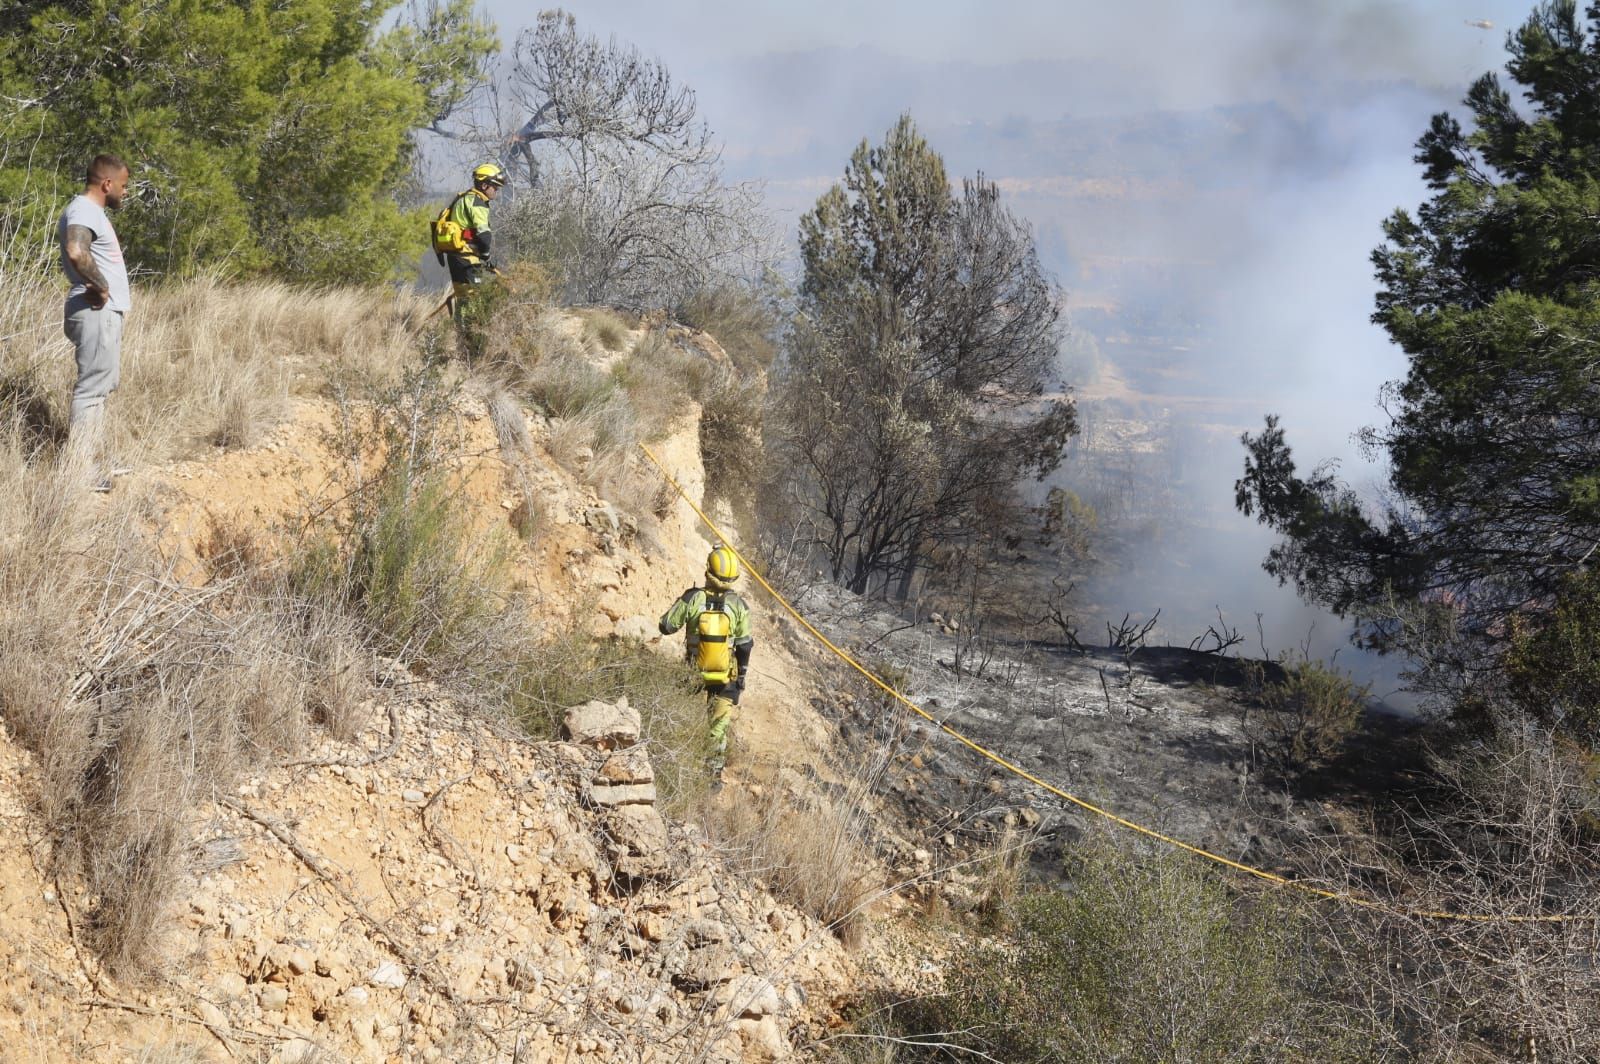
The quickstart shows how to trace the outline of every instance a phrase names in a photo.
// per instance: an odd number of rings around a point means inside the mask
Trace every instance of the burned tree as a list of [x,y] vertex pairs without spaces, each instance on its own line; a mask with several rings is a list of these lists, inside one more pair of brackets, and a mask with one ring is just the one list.
[[[571,14],[550,10],[516,39],[507,92],[525,121],[502,145],[502,162],[528,186],[514,200],[504,231],[514,252],[553,266],[572,302],[605,302],[640,310],[680,306],[698,291],[759,276],[773,258],[772,230],[761,210],[759,186],[724,182],[719,149],[698,113],[694,91],[676,81],[661,61],[644,56],[634,47],[581,34]],[[541,163],[533,150],[541,143],[553,148]]]
[[1039,264],[1030,229],[1001,205],[998,188],[980,176],[953,191],[942,163],[905,116],[878,147],[859,145],[841,182],[823,195],[801,224],[802,281],[799,310],[778,376],[779,445],[796,476],[790,491],[835,579],[858,592],[887,587],[921,566],[932,548],[971,540],[982,531],[982,513],[1003,510],[1020,480],[1054,470],[1075,424],[1073,406],[1051,378],[1062,331],[1058,292]]
[[513,51],[509,93],[519,112],[529,116],[506,141],[505,162],[509,165],[525,160],[529,185],[537,185],[539,172],[532,145],[546,141],[562,141],[595,151],[602,145],[627,146],[689,162],[716,155],[699,120],[694,92],[675,81],[661,61],[643,56],[635,47],[580,34],[573,16],[561,10],[541,12],[534,27],[520,32]]

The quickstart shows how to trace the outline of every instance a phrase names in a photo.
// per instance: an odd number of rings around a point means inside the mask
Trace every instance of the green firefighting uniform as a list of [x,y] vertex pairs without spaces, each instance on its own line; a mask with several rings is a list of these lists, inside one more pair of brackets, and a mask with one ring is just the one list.
[[472,296],[475,286],[483,283],[485,271],[485,257],[489,254],[491,243],[489,199],[475,187],[460,194],[451,204],[449,216],[464,232],[473,234],[468,238],[469,250],[459,253],[440,253],[449,270],[454,298],[454,313],[459,322],[463,304]]
[[725,764],[729,729],[735,708],[740,699],[753,645],[750,609],[738,594],[694,586],[686,591],[660,619],[659,630],[664,635],[672,635],[681,628],[686,631],[686,658],[693,664],[698,655],[697,619],[707,608],[707,598],[721,596],[723,610],[728,616],[735,663],[734,675],[728,684],[704,684],[708,697],[708,726],[713,750],[712,767],[719,773]]

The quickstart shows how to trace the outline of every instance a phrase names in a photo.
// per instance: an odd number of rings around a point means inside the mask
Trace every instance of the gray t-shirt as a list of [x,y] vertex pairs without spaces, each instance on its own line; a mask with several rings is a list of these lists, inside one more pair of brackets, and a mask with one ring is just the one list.
[[106,211],[92,200],[80,193],[67,206],[58,222],[58,245],[61,250],[61,264],[73,287],[68,296],[69,303],[82,296],[86,289],[86,284],[65,253],[65,239],[68,225],[83,226],[92,232],[91,256],[108,283],[108,309],[127,314],[131,306],[130,286],[121,247]]

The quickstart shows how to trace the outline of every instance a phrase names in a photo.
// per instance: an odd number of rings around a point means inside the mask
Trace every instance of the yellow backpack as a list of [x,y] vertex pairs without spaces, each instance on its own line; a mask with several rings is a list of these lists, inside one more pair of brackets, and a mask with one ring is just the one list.
[[710,684],[727,684],[733,679],[736,671],[733,659],[731,640],[731,618],[724,608],[723,598],[719,596],[707,596],[706,608],[696,618],[697,649],[696,666],[703,682]]
[[434,252],[460,254],[470,250],[469,233],[452,217],[455,204],[462,197],[458,197],[442,210],[430,226],[432,244]]

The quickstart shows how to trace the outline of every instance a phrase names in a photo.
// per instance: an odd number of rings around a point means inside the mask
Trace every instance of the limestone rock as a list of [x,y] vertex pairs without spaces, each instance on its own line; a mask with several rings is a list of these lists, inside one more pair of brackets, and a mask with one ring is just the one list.
[[597,781],[586,790],[585,797],[588,804],[598,807],[608,807],[638,805],[653,806],[657,799],[657,789],[653,783],[612,785]]
[[759,1019],[743,1018],[735,1021],[734,1026],[743,1044],[745,1061],[772,1062],[790,1059],[792,1055],[790,1048],[781,1028],[774,1017],[767,1016]]
[[371,971],[366,979],[369,985],[380,988],[397,989],[403,988],[407,981],[407,977],[403,969],[397,964],[393,962],[384,962]]
[[511,989],[525,992],[537,989],[544,982],[544,975],[540,967],[539,960],[536,956],[529,954],[509,960],[506,965],[507,982]]
[[595,776],[595,782],[611,785],[624,784],[644,784],[654,782],[653,767],[646,751],[640,746],[612,753],[605,761]]
[[725,943],[730,938],[729,928],[719,922],[707,919],[698,919],[690,922],[685,929],[685,940],[693,949],[706,945]]
[[718,989],[715,1002],[732,1016],[757,1019],[767,1016],[775,1015],[781,1011],[783,1002],[776,988],[767,980],[759,976],[746,974],[735,977]]
[[632,746],[638,742],[642,722],[638,711],[632,708],[624,697],[613,703],[595,700],[568,709],[565,719],[565,731],[572,742],[608,751]]
[[652,805],[628,804],[613,808],[605,815],[602,828],[608,843],[608,854],[619,875],[635,878],[657,875],[665,871],[669,865],[670,847],[666,825],[661,815]]
[[618,637],[643,642],[649,642],[659,637],[660,633],[656,623],[641,615],[634,615],[623,618],[615,624],[614,632]]
[[727,945],[719,944],[688,951],[671,966],[674,982],[683,989],[691,991],[709,990],[733,980],[742,973],[742,968],[734,951]]

